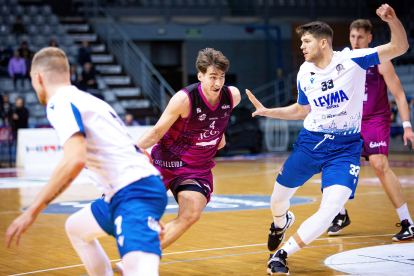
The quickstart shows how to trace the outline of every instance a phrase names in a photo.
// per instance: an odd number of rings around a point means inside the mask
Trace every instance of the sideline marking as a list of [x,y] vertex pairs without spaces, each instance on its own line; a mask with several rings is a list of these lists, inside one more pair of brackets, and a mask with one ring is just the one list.
[[[267,244],[254,244],[252,245],[246,245],[229,247],[219,248],[206,249],[178,252],[166,253],[162,255],[173,255],[178,254],[198,252],[209,251],[229,249],[238,248],[258,246],[262,246]],[[57,270],[76,267],[85,266],[82,264],[78,264],[80,265],[75,265],[63,267],[54,268],[50,269],[35,271],[23,273],[10,275],[8,276],[16,276],[32,274],[42,272]],[[311,248],[342,245],[353,244],[373,243],[384,242],[393,242],[391,241],[373,241],[371,242],[348,243],[342,244],[335,244],[315,246],[311,246],[302,248],[302,249]],[[341,238],[359,238],[370,237],[389,236],[395,234],[384,234],[382,235],[356,236],[346,237],[341,237]],[[268,251],[262,251],[258,252],[243,253],[232,255],[227,255],[211,257],[206,258],[215,258],[222,257],[239,255],[248,254],[252,254],[270,252]],[[172,263],[189,261],[196,260],[205,259],[204,257],[199,259],[185,260],[172,262],[160,263],[160,265],[165,264]],[[328,238],[316,239],[315,241],[325,240],[332,239],[336,239],[340,237],[334,237],[336,238]],[[117,262],[122,259],[116,259],[114,260],[110,260],[110,262]]]

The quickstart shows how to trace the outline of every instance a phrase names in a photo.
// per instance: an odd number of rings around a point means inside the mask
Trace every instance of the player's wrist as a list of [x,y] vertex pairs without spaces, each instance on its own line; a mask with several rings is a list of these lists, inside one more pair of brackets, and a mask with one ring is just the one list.
[[405,131],[407,129],[412,130],[412,126],[410,121],[404,121],[402,124],[402,125]]

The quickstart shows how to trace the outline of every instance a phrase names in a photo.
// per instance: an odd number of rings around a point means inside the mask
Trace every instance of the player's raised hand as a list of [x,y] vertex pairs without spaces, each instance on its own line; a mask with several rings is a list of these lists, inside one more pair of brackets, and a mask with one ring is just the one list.
[[389,22],[397,18],[396,15],[395,11],[387,4],[382,4],[376,11],[376,13],[383,21],[388,22]]
[[412,145],[413,150],[414,148],[414,133],[411,128],[405,128],[404,131],[403,139],[404,141],[404,145],[407,146],[407,141],[410,140]]
[[28,211],[25,211],[25,212],[15,219],[12,223],[8,228],[6,234],[6,248],[9,248],[11,243],[14,236],[16,237],[16,246],[18,245],[20,238],[21,234],[25,232],[28,227],[35,221],[36,217],[34,214]]
[[246,90],[246,94],[247,94],[249,99],[253,104],[255,106],[256,110],[253,114],[252,112],[252,117],[257,116],[255,115],[265,116],[266,109],[256,98],[247,88]]

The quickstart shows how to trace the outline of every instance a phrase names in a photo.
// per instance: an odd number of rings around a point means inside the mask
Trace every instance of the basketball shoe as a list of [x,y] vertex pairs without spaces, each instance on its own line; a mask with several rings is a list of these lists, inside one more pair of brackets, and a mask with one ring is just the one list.
[[286,262],[287,256],[287,252],[282,249],[279,249],[274,255],[270,254],[270,257],[267,264],[268,265],[267,272],[267,273],[271,275],[276,274],[282,274],[289,275],[289,269],[287,266],[287,260]]
[[346,211],[345,209],[346,213],[345,215],[341,215],[340,212],[334,219],[331,226],[328,229],[327,233],[329,236],[338,235],[340,232],[341,234],[342,229],[349,225],[351,222],[349,218],[347,210]]
[[289,211],[287,211],[286,216],[287,220],[286,225],[282,228],[276,228],[274,224],[274,222],[272,222],[268,239],[268,248],[271,252],[272,251],[276,250],[283,242],[285,237],[285,233],[286,229],[290,227],[294,222],[295,221],[295,217],[293,213]]
[[411,225],[408,221],[407,219],[404,220],[400,222],[402,223],[397,223],[396,226],[398,227],[402,227],[402,230],[398,233],[391,239],[394,241],[405,241],[412,240],[414,236],[414,225]]
[[116,268],[120,274],[122,276],[123,276],[123,269],[122,262],[117,263],[115,264]]

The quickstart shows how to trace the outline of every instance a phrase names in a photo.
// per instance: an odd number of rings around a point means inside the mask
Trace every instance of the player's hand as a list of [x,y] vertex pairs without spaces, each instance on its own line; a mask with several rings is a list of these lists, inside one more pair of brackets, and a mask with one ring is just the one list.
[[384,21],[386,22],[390,22],[397,18],[395,11],[387,4],[383,4],[376,10],[376,14]]
[[25,211],[25,212],[15,219],[12,223],[8,228],[6,234],[6,248],[9,248],[11,243],[14,236],[16,237],[16,247],[19,243],[20,237],[22,233],[24,233],[29,226],[35,221],[36,217],[33,213],[29,211]]
[[411,142],[413,150],[414,148],[414,133],[410,127],[406,127],[405,129],[404,127],[404,133],[403,137],[404,141],[404,145],[407,146],[407,141],[410,140]]
[[246,94],[247,94],[249,99],[253,104],[255,106],[256,110],[253,114],[252,112],[252,117],[257,116],[255,115],[265,116],[266,110],[266,109],[256,98],[247,88],[246,90]]
[[161,233],[160,231],[159,236],[160,242],[164,239],[165,233],[165,225],[161,222],[163,221],[159,220],[159,225],[161,228]]

